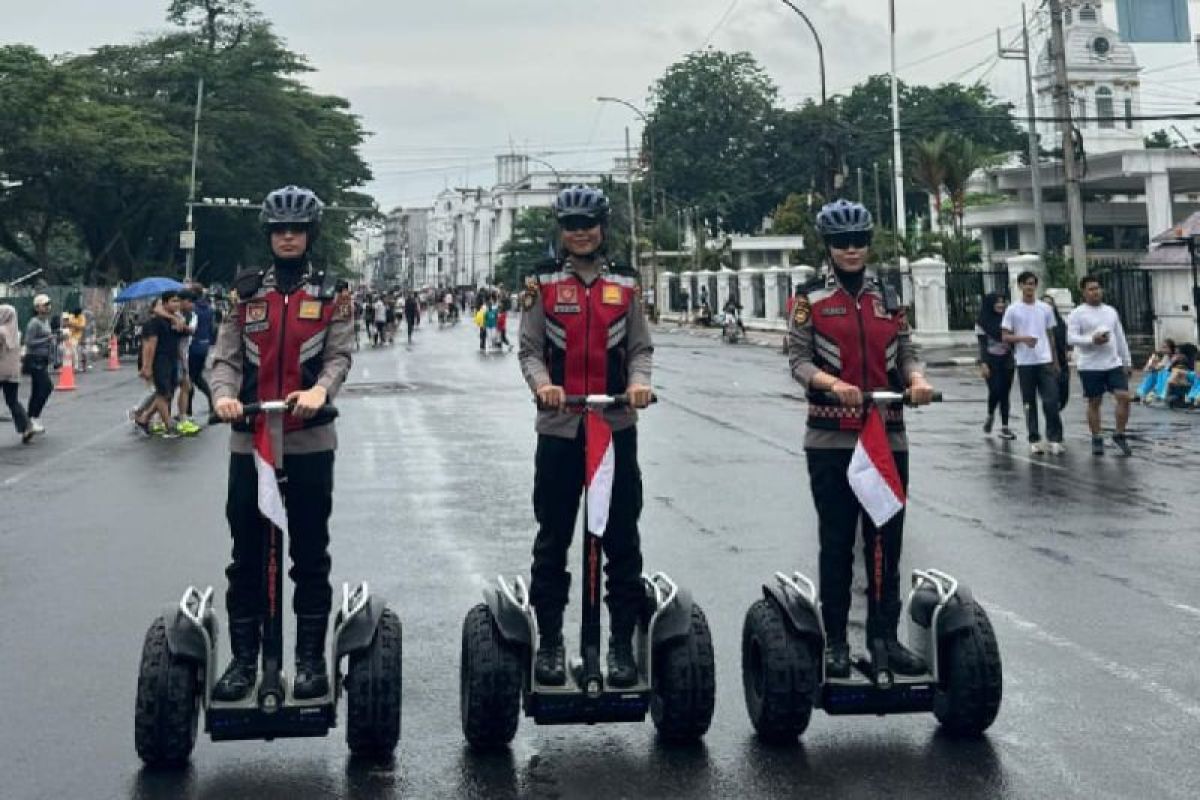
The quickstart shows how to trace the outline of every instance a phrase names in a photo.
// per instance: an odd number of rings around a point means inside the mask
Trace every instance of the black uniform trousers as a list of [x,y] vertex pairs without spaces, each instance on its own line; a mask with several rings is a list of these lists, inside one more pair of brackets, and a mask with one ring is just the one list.
[[[289,521],[288,548],[292,564],[289,574],[294,583],[293,608],[297,615],[328,615],[331,605],[329,539],[328,522],[332,509],[334,451],[284,456],[287,481],[281,486]],[[232,561],[226,571],[228,586],[226,605],[231,618],[262,617],[265,612],[264,540],[267,522],[259,512],[257,498],[257,471],[252,454],[231,454],[226,512],[233,540]]]
[[[569,596],[571,577],[566,568],[566,560],[573,537],[585,478],[584,427],[581,423],[577,437],[572,439],[539,434],[535,457],[534,508],[539,527],[533,548],[530,599],[536,611],[540,631],[561,631],[564,610]],[[607,527],[601,541],[605,558],[606,596],[614,636],[626,636],[632,633],[644,601],[641,579],[642,563],[638,522],[643,503],[641,475],[637,459],[637,435],[635,426],[612,433],[615,459],[611,504]]]
[[[847,473],[853,454],[852,449],[811,449],[806,451],[812,493],[819,518],[820,562],[820,596],[825,633],[829,642],[844,642],[851,601],[854,549],[860,522],[863,535],[863,548],[868,586],[867,639],[894,638],[901,610],[899,564],[902,548],[904,513],[903,509],[879,530],[863,510],[848,482]],[[908,452],[896,452],[893,456],[905,490],[908,486]]]

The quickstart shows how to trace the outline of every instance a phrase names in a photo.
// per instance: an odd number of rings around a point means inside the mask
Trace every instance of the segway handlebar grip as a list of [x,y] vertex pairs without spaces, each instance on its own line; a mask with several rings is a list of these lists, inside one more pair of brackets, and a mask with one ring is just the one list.
[[[261,414],[278,413],[286,413],[291,411],[293,404],[281,400],[279,401],[265,401],[243,405],[243,414],[238,419],[250,419]],[[317,421],[325,422],[335,420],[339,415],[339,411],[335,406],[328,404],[319,409],[311,419]],[[222,419],[213,412],[209,418],[209,424],[214,425],[224,423]]]
[[[565,407],[578,409],[586,407],[595,409],[620,408],[628,406],[630,402],[627,394],[609,395],[598,395],[566,395],[564,403]],[[656,394],[651,394],[650,404],[658,403],[658,399]]]
[[[865,402],[880,405],[902,404],[912,405],[909,391],[902,393],[888,391],[866,391],[861,393]],[[841,405],[841,401],[837,394],[831,391],[815,391],[810,393],[809,397],[827,405]],[[931,402],[939,403],[943,401],[942,392],[934,391]]]

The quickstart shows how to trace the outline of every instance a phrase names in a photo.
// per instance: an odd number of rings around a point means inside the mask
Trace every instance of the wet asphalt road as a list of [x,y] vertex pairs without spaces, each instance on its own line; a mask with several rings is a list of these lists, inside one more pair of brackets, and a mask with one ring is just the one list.
[[982,741],[960,742],[938,734],[933,716],[833,719],[817,713],[801,745],[773,749],[756,741],[744,710],[739,670],[740,620],[775,569],[816,571],[815,525],[801,451],[803,409],[779,353],[680,333],[659,334],[655,384],[663,401],[643,418],[640,446],[646,489],[643,535],[647,569],[663,569],[692,589],[710,617],[718,661],[717,716],[703,745],[681,750],[658,744],[651,724],[541,729],[524,720],[510,753],[481,757],[467,751],[459,731],[457,685],[460,621],[495,573],[527,573],[531,538],[532,410],[513,355],[478,357],[472,329],[419,330],[415,345],[361,352],[342,397],[332,549],[335,581],[367,579],[404,619],[404,731],[394,765],[351,764],[340,728],[327,739],[213,744],[202,737],[186,773],[143,773],[131,742],[137,660],[145,627],[191,583],[222,585],[229,536],[223,519],[225,433],[214,429],[193,440],[141,441],[119,420],[139,391],[131,369],[81,376],[79,392],[55,395],[44,418],[51,432],[34,447],[22,448],[7,429],[0,441],[0,606],[0,795],[6,798],[625,797],[786,797],[816,792],[837,797],[1193,797],[1200,793],[1200,668],[1195,657],[1200,620],[1197,475],[1199,418],[1140,408],[1134,414],[1135,457],[1088,455],[1078,389],[1068,412],[1068,455],[1047,461],[980,435],[982,386],[965,371],[932,372],[951,402],[909,416],[915,450],[904,566],[943,568],[970,584],[991,615],[1004,653],[1005,695],[1000,718]]

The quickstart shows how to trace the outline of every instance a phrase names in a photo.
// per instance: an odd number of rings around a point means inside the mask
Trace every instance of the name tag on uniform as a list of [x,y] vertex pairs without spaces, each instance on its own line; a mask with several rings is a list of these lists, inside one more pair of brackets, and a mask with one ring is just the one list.
[[602,300],[602,304],[615,305],[620,305],[622,302],[622,294],[621,287],[614,285],[605,285],[603,289]]
[[820,310],[821,316],[844,316],[848,314],[848,308],[843,306],[823,306]]
[[555,307],[555,313],[579,313],[581,309],[579,303],[579,291],[577,286],[569,284],[560,284],[556,286]]
[[301,303],[298,315],[299,319],[312,320],[316,320],[321,318],[322,314],[322,302],[315,300],[306,300]]
[[246,304],[245,317],[246,323],[252,323],[266,321],[268,314],[268,307],[266,302],[251,302]]

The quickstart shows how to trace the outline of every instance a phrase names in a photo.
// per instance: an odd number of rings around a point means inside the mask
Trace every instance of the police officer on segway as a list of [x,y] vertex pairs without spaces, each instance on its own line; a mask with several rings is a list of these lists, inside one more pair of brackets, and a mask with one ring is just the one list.
[[[826,246],[831,274],[806,286],[798,296],[789,324],[790,373],[810,392],[805,446],[812,493],[819,518],[821,610],[826,639],[826,677],[849,678],[851,666],[847,632],[855,541],[861,524],[868,582],[867,642],[884,641],[889,667],[899,675],[919,675],[926,671],[922,660],[899,643],[896,632],[901,610],[899,565],[903,531],[903,510],[878,530],[864,512],[849,483],[847,472],[865,417],[863,391],[908,391],[912,404],[928,404],[933,398],[933,388],[926,382],[903,307],[893,292],[884,288],[865,272],[873,228],[872,215],[861,204],[840,200],[823,207],[816,224]],[[903,485],[908,484],[908,457],[902,407],[880,408]],[[838,403],[824,402],[818,393],[836,395]]]
[[333,472],[336,435],[332,421],[313,417],[319,409],[332,400],[349,371],[354,337],[349,295],[337,295],[309,260],[320,230],[323,203],[311,190],[290,185],[268,194],[259,216],[273,256],[271,266],[241,273],[235,280],[239,304],[222,324],[215,348],[211,382],[217,416],[233,424],[226,513],[233,540],[232,562],[226,572],[230,584],[226,595],[233,659],[214,686],[212,697],[223,702],[243,699],[255,685],[262,632],[264,522],[258,507],[258,477],[254,457],[253,426],[267,423],[265,419],[243,420],[243,404],[286,399],[293,407],[285,422],[283,448],[287,481],[282,484],[287,515],[297,629],[294,698],[311,699],[328,695],[329,687],[324,643],[331,602],[328,520],[332,510]]
[[[562,628],[571,579],[565,567],[585,477],[584,432],[580,415],[564,410],[566,395],[627,393],[634,408],[643,408],[651,402],[652,341],[642,307],[636,272],[608,260],[604,244],[610,204],[601,190],[578,186],[561,191],[553,206],[561,233],[559,258],[542,263],[526,281],[520,333],[521,371],[539,401],[533,504],[539,527],[533,549],[530,599],[536,613],[540,641],[534,669],[538,683],[559,687],[567,681]],[[642,506],[642,483],[637,458],[636,411],[617,407],[603,412],[613,431],[615,462],[610,514],[603,540],[610,625],[607,683],[616,687],[633,686],[639,678],[631,640],[644,600],[638,520]]]

